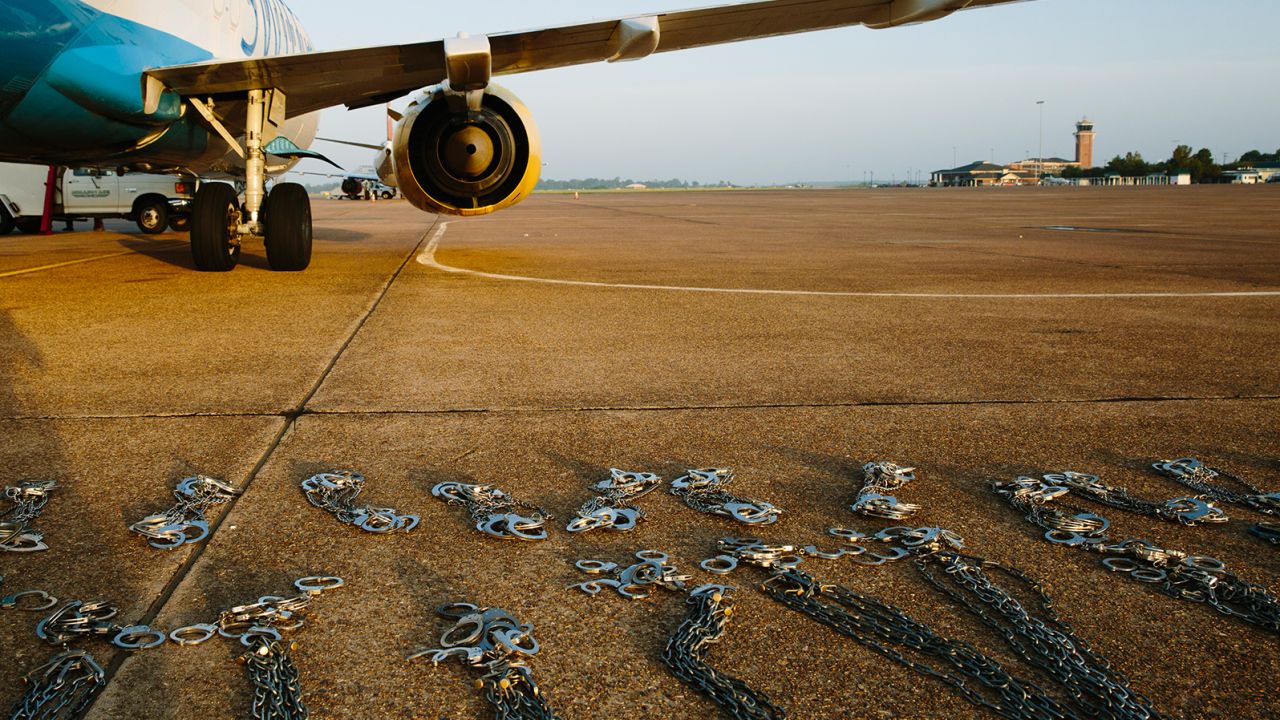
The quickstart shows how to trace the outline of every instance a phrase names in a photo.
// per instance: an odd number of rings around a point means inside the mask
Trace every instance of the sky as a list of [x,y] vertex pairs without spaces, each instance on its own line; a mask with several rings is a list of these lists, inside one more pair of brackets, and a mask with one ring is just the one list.
[[[1275,0],[1035,0],[957,13],[934,23],[878,31],[856,27],[664,54],[633,62],[582,66],[496,78],[530,107],[543,140],[543,177],[557,179],[592,177],[665,178],[744,184],[853,181],[902,179],[978,159],[1006,163],[1038,154],[1042,99],[1044,156],[1074,157],[1074,122],[1086,115],[1096,123],[1095,162],[1102,164],[1113,155],[1136,150],[1149,160],[1166,159],[1177,142],[1211,149],[1218,158],[1280,148],[1280,46],[1268,39],[1280,22],[1280,3]],[[416,42],[467,33],[492,33],[713,4],[708,0],[483,1],[380,0],[367,5],[317,0],[288,0],[319,50]],[[322,114],[321,135],[377,143],[386,135],[380,107],[353,112],[337,107]],[[314,146],[351,170],[371,163],[371,152],[319,142]],[[321,169],[317,161],[305,161],[298,169]]]

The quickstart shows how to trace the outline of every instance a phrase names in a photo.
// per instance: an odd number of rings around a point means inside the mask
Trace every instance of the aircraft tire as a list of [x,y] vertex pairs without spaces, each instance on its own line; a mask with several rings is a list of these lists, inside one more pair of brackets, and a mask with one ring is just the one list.
[[190,217],[192,254],[196,269],[206,272],[224,272],[233,269],[237,264],[240,251],[240,245],[234,242],[235,227],[240,217],[236,189],[223,183],[208,183],[199,189],[194,198]]
[[265,218],[265,246],[269,266],[276,271],[300,271],[309,267],[312,251],[312,222],[310,200],[304,187],[296,183],[283,183],[275,185],[270,194],[270,211]]
[[0,236],[7,235],[11,233],[16,226],[15,221],[5,207],[0,206]]
[[164,232],[169,222],[169,209],[167,201],[156,199],[142,201],[135,207],[134,212],[135,221],[140,231],[145,234],[158,234]]

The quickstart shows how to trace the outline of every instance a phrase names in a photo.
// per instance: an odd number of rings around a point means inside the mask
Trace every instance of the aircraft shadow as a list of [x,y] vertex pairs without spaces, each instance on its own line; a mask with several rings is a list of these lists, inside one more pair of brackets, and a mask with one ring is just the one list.
[[[131,237],[118,240],[118,244],[123,248],[173,266],[194,271],[196,269],[187,243],[176,239],[151,239]],[[269,265],[265,257],[241,251],[238,264],[248,267],[265,270],[270,270]]]
[[316,227],[313,232],[314,238],[317,241],[346,243],[347,242],[356,242],[365,240],[371,237],[370,233],[362,232],[353,230],[334,228],[324,228]]

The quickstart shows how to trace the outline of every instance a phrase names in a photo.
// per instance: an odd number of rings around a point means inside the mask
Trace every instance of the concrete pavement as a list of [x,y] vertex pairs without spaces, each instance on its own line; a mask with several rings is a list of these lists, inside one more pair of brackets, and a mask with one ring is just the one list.
[[[296,651],[306,697],[316,717],[483,717],[466,672],[403,662],[404,653],[439,636],[431,608],[453,599],[503,606],[534,624],[543,649],[531,666],[563,716],[705,717],[715,707],[664,672],[657,656],[685,611],[675,594],[634,603],[570,592],[576,558],[622,560],[641,547],[661,548],[702,583],[716,580],[695,567],[720,538],[745,528],[695,513],[664,492],[641,500],[651,517],[637,532],[570,536],[561,528],[609,466],[657,472],[669,480],[691,466],[736,467],[735,491],[785,507],[783,522],[758,531],[765,539],[810,544],[829,526],[879,527],[848,512],[865,460],[891,459],[921,468],[902,498],[925,505],[919,521],[958,530],[977,554],[1018,565],[1050,582],[1059,611],[1163,711],[1177,717],[1276,715],[1274,637],[1107,573],[1091,558],[1049,544],[984,488],[988,479],[1068,468],[1096,473],[1149,498],[1186,494],[1145,469],[1153,459],[1193,454],[1280,489],[1280,322],[1280,206],[1274,187],[1128,190],[733,192],[543,195],[494,217],[442,225],[402,203],[316,202],[316,259],[305,274],[269,273],[258,247],[230,274],[195,274],[180,237],[92,233],[0,238],[0,276],[0,306],[0,480],[47,476],[63,483],[38,524],[52,548],[44,554],[0,557],[4,593],[39,586],[66,598],[107,597],[121,606],[121,617],[167,628],[208,619],[223,607],[284,590],[301,574],[341,574],[349,585],[318,600]],[[795,718],[985,716],[937,683],[902,669],[757,594],[750,570],[731,576],[740,609],[710,662],[766,692]],[[231,641],[139,652],[117,666],[91,717],[218,717],[244,715],[250,691]],[[169,505],[173,481],[198,470],[246,488],[205,544],[172,552],[152,551],[126,524]],[[999,639],[930,591],[909,565],[868,568],[815,560],[812,573],[881,597],[1000,658],[1009,657]],[[1250,512],[1224,526],[1184,529],[1108,509],[1118,534],[1217,556],[1245,578],[1279,591],[1280,554],[1245,533]],[[445,479],[495,483],[557,514],[548,542],[511,545],[475,534],[461,511],[430,497],[431,485]],[[413,534],[378,537],[345,526],[305,502],[297,482],[324,467],[353,467],[370,478],[364,501],[423,516]],[[18,661],[0,667],[0,686],[19,694],[17,677],[51,651],[33,637],[34,615],[1,612],[0,648]],[[924,294],[938,297],[705,292],[709,289]],[[97,641],[85,645],[103,662],[115,656]]]

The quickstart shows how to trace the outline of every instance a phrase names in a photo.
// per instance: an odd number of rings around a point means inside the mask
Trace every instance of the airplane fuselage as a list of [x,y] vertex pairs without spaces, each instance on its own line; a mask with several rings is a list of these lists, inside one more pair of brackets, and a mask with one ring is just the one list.
[[[171,0],[161,3],[138,0],[7,0],[0,8],[0,160],[107,166],[122,165],[183,170],[204,175],[242,172],[243,162],[180,98],[165,92],[157,108],[144,108],[141,73],[148,68],[218,59],[237,59],[306,52],[314,49],[301,24],[281,0]],[[289,119],[278,133],[305,149],[315,137],[318,115],[314,113]],[[241,105],[233,101],[220,105],[215,97],[214,108],[233,127],[243,124]]]

